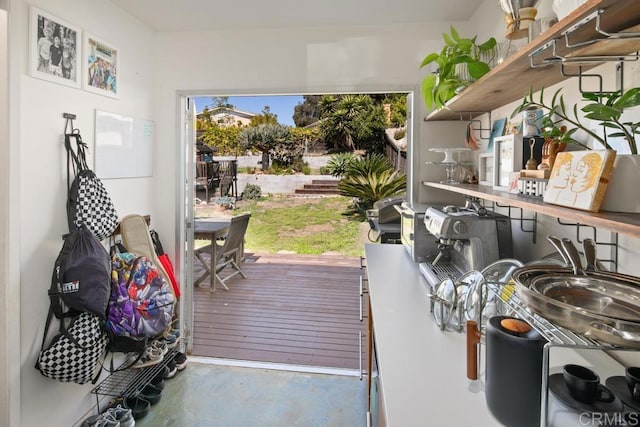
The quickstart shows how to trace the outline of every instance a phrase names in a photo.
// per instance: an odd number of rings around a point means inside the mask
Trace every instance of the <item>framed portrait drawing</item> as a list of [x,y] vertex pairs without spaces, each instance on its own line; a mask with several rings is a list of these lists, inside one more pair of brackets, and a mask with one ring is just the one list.
[[73,87],[80,88],[81,84],[80,58],[81,44],[81,30],[65,21],[35,7],[30,7],[29,41],[29,74],[34,77]]
[[494,178],[493,187],[499,189],[508,191],[509,189],[513,172],[520,172],[522,163],[522,137],[518,134],[511,134],[494,138],[493,152],[494,160]]
[[494,156],[493,152],[489,153],[479,153],[478,172],[478,181],[480,185],[485,185],[492,186],[494,182]]
[[83,88],[90,92],[115,98],[118,98],[118,49],[111,45],[99,39],[93,35],[85,32],[84,37],[83,72]]
[[594,212],[598,212],[602,203],[613,169],[613,165],[616,155],[614,150],[587,150],[581,151],[561,152],[557,154],[543,197],[544,202]]

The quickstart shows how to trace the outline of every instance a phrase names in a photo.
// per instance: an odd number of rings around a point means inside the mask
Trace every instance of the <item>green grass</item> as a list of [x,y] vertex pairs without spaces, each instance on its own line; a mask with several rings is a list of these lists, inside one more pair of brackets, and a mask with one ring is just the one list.
[[360,219],[350,214],[351,198],[346,197],[308,198],[298,198],[271,196],[259,201],[248,201],[238,208],[238,213],[249,211],[252,215],[247,232],[245,247],[249,250],[258,252],[275,253],[279,251],[292,251],[299,254],[321,254],[325,252],[334,252],[349,256],[361,256],[363,252],[363,244],[360,238]]

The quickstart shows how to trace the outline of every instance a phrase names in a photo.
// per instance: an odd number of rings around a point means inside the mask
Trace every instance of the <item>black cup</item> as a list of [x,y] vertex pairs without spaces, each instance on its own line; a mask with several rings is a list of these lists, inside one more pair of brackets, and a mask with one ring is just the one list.
[[568,364],[563,367],[563,377],[568,388],[570,395],[578,401],[589,404],[596,402],[596,401],[609,402],[613,401],[615,397],[610,390],[600,383],[600,379],[597,373],[590,369],[583,366],[571,364]]
[[640,367],[628,367],[625,371],[625,379],[629,390],[634,400],[640,401]]

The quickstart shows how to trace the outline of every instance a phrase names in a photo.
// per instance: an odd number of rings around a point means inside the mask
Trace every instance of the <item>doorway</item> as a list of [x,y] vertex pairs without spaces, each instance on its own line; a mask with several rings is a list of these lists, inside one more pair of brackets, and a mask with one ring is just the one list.
[[[192,182],[195,177],[194,154],[197,145],[198,127],[196,124],[197,117],[202,114],[204,108],[203,105],[207,105],[207,110],[209,111],[213,121],[220,124],[229,123],[237,123],[239,120],[237,115],[232,115],[230,110],[238,110],[243,113],[267,116],[270,114],[277,114],[280,119],[282,113],[273,111],[269,101],[264,101],[265,95],[247,95],[243,94],[224,97],[220,96],[200,97],[193,99],[189,99],[185,98],[184,105],[191,105],[190,113],[188,122],[183,128],[185,131],[185,145],[186,149],[181,150],[185,155],[185,162],[184,171],[189,173],[185,182]],[[184,310],[186,328],[190,333],[189,345],[188,349],[193,352],[195,343],[196,351],[204,337],[197,335],[202,334],[203,328],[198,325],[195,317],[199,315],[197,306],[202,305],[204,300],[213,303],[215,298],[223,292],[225,297],[231,295],[231,292],[228,293],[220,289],[212,296],[206,294],[206,298],[199,298],[199,289],[194,289],[192,285],[194,276],[193,247],[193,233],[186,232],[185,235],[186,272],[188,287],[191,288],[189,292],[185,292],[185,301],[189,301],[189,310]],[[363,338],[358,336],[357,325],[359,325],[358,279],[360,275],[359,261],[355,264],[349,266],[355,274],[352,279],[354,300],[349,307],[343,307],[347,311],[352,310],[353,316],[356,320],[351,332],[355,338],[349,338],[356,348],[358,347],[357,340]],[[188,196],[183,200],[187,200],[185,207],[185,214],[187,229],[189,231],[195,215],[195,206],[194,202],[196,195],[194,188],[188,185],[186,189]],[[280,274],[285,274],[295,270],[294,262],[282,258],[275,261],[275,257],[267,261],[272,267],[281,269]],[[234,99],[248,100],[250,98],[262,98],[264,102],[253,100],[254,104],[258,106],[256,111],[246,111],[248,107],[238,108],[234,108]],[[227,355],[218,356],[227,359],[246,360],[256,360],[255,353],[247,352],[244,356],[236,351],[224,353]],[[296,331],[290,330],[288,337],[285,332],[285,338],[279,338],[281,347],[292,347],[286,343],[294,341],[301,337],[294,337]],[[405,113],[406,117],[411,117],[410,112],[413,109],[411,92],[407,91],[401,91],[407,95],[407,109]],[[283,98],[286,97],[296,97],[297,102],[303,101],[306,96],[321,96],[319,95],[276,95]],[[410,141],[412,124],[409,118],[406,128],[406,141]],[[256,271],[260,271],[260,275],[264,277],[263,281],[269,280],[269,275],[262,270],[266,266],[256,266]],[[223,152],[218,154],[235,156],[237,159],[240,151]],[[381,91],[379,92],[365,92],[368,94],[381,95],[387,93],[398,93],[391,91]],[[219,320],[210,318],[201,320],[209,325],[213,322],[219,322]],[[241,310],[237,310],[228,314],[228,319],[232,319]],[[334,302],[329,302],[325,310],[329,310],[333,306],[339,305]],[[223,114],[216,115],[211,112],[220,111],[221,107],[225,110]],[[210,103],[197,103],[203,98],[207,99]],[[334,321],[338,323],[342,322],[337,314]],[[321,272],[319,280],[326,281],[326,273],[324,279]],[[258,289],[261,285],[257,283],[252,285]],[[235,317],[233,321],[235,327],[238,323]],[[242,187],[239,186],[238,193],[242,193]],[[267,262],[266,257],[258,262]],[[214,105],[215,100],[221,103],[218,105]],[[265,335],[255,339],[265,339]],[[325,271],[328,271],[329,266],[325,266]],[[289,361],[296,358],[289,356]],[[276,363],[282,363],[282,360],[277,360]],[[269,96],[270,100],[277,96]],[[223,102],[223,98],[227,98],[227,102]],[[294,359],[294,363],[299,363],[304,364],[304,362],[296,362]],[[307,272],[311,271],[311,268],[307,268]],[[284,281],[284,279],[278,279],[277,281]],[[239,305],[239,300],[234,303]],[[255,266],[247,265],[247,268]],[[407,148],[406,153],[411,151]],[[257,324],[262,321],[256,320]],[[270,333],[263,330],[265,334]],[[407,142],[407,147],[411,144]],[[259,155],[255,157],[259,160]],[[304,267],[300,270],[304,272]],[[225,306],[229,308],[229,303]],[[279,266],[274,267],[275,263]],[[266,287],[263,283],[262,288]],[[339,343],[333,342],[334,345]],[[256,160],[256,167],[258,167]],[[302,340],[307,339],[303,337]]]

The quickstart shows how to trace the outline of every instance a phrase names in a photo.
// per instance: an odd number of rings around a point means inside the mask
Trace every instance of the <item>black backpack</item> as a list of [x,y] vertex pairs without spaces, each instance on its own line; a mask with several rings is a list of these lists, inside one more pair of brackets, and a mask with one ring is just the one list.
[[49,291],[50,302],[54,315],[58,318],[72,317],[84,312],[95,314],[105,320],[107,307],[111,290],[111,262],[108,252],[92,232],[81,226],[64,236],[64,244],[54,264],[51,285]]

